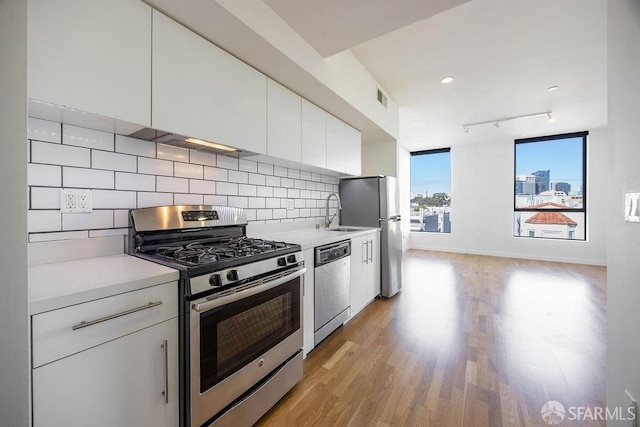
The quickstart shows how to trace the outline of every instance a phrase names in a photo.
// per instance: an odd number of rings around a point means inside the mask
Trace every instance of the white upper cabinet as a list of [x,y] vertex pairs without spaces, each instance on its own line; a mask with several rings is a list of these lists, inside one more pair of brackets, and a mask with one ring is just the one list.
[[346,135],[345,142],[346,146],[345,173],[352,175],[361,175],[361,132],[346,124]]
[[153,36],[152,127],[160,130],[181,134],[231,146],[243,150],[264,154],[267,150],[266,140],[267,126],[267,77],[186,28],[154,10],[153,15]]
[[346,139],[346,124],[340,120],[329,114],[327,114],[327,167],[329,169],[340,172],[345,172]]
[[303,99],[302,104],[302,163],[312,165],[323,168],[327,168],[327,154],[326,150],[327,144],[327,136],[326,121],[327,113],[323,110],[315,105]]
[[302,100],[300,96],[272,80],[268,78],[267,95],[267,154],[273,156],[297,162],[301,162],[301,104]]
[[28,97],[34,99],[148,126],[151,119],[151,18],[152,10],[148,5],[136,0],[29,0],[28,45]]

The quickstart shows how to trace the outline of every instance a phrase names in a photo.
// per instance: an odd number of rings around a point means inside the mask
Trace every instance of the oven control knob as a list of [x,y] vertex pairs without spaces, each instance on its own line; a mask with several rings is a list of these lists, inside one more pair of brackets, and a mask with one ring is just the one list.
[[219,274],[214,274],[210,276],[209,282],[212,287],[218,287],[222,286],[222,283],[221,278]]
[[288,255],[287,258],[287,262],[290,263],[295,263],[297,262],[296,257],[295,255]]
[[258,364],[261,368],[264,364],[264,359],[260,359],[259,363]]
[[278,257],[277,264],[279,266],[286,266],[287,264],[287,262],[285,258],[283,257],[279,258]]
[[238,271],[234,269],[235,270],[230,270],[227,274],[227,279],[230,281],[235,281],[239,280],[239,276]]

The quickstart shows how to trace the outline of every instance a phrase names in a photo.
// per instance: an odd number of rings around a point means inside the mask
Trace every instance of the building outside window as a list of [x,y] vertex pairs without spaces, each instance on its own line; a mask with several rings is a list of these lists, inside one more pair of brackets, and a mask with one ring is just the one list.
[[576,133],[515,140],[514,225],[514,236],[521,237],[548,238],[572,240],[586,240],[586,147],[588,131]]
[[441,149],[412,152],[410,167],[411,215],[410,220],[412,232],[428,232],[451,233],[451,165],[450,148]]

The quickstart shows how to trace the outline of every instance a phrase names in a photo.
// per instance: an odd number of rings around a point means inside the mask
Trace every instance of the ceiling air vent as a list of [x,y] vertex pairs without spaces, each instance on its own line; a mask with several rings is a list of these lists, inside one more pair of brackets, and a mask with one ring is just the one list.
[[383,94],[379,88],[377,90],[377,99],[386,109],[387,105],[387,97]]

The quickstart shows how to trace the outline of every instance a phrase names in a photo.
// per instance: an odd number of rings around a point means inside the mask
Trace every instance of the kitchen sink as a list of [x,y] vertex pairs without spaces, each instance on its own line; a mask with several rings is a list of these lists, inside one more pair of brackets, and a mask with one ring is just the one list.
[[327,228],[324,230],[331,231],[350,232],[355,232],[364,230],[362,229],[364,228],[360,228],[342,227],[336,227],[334,228]]

